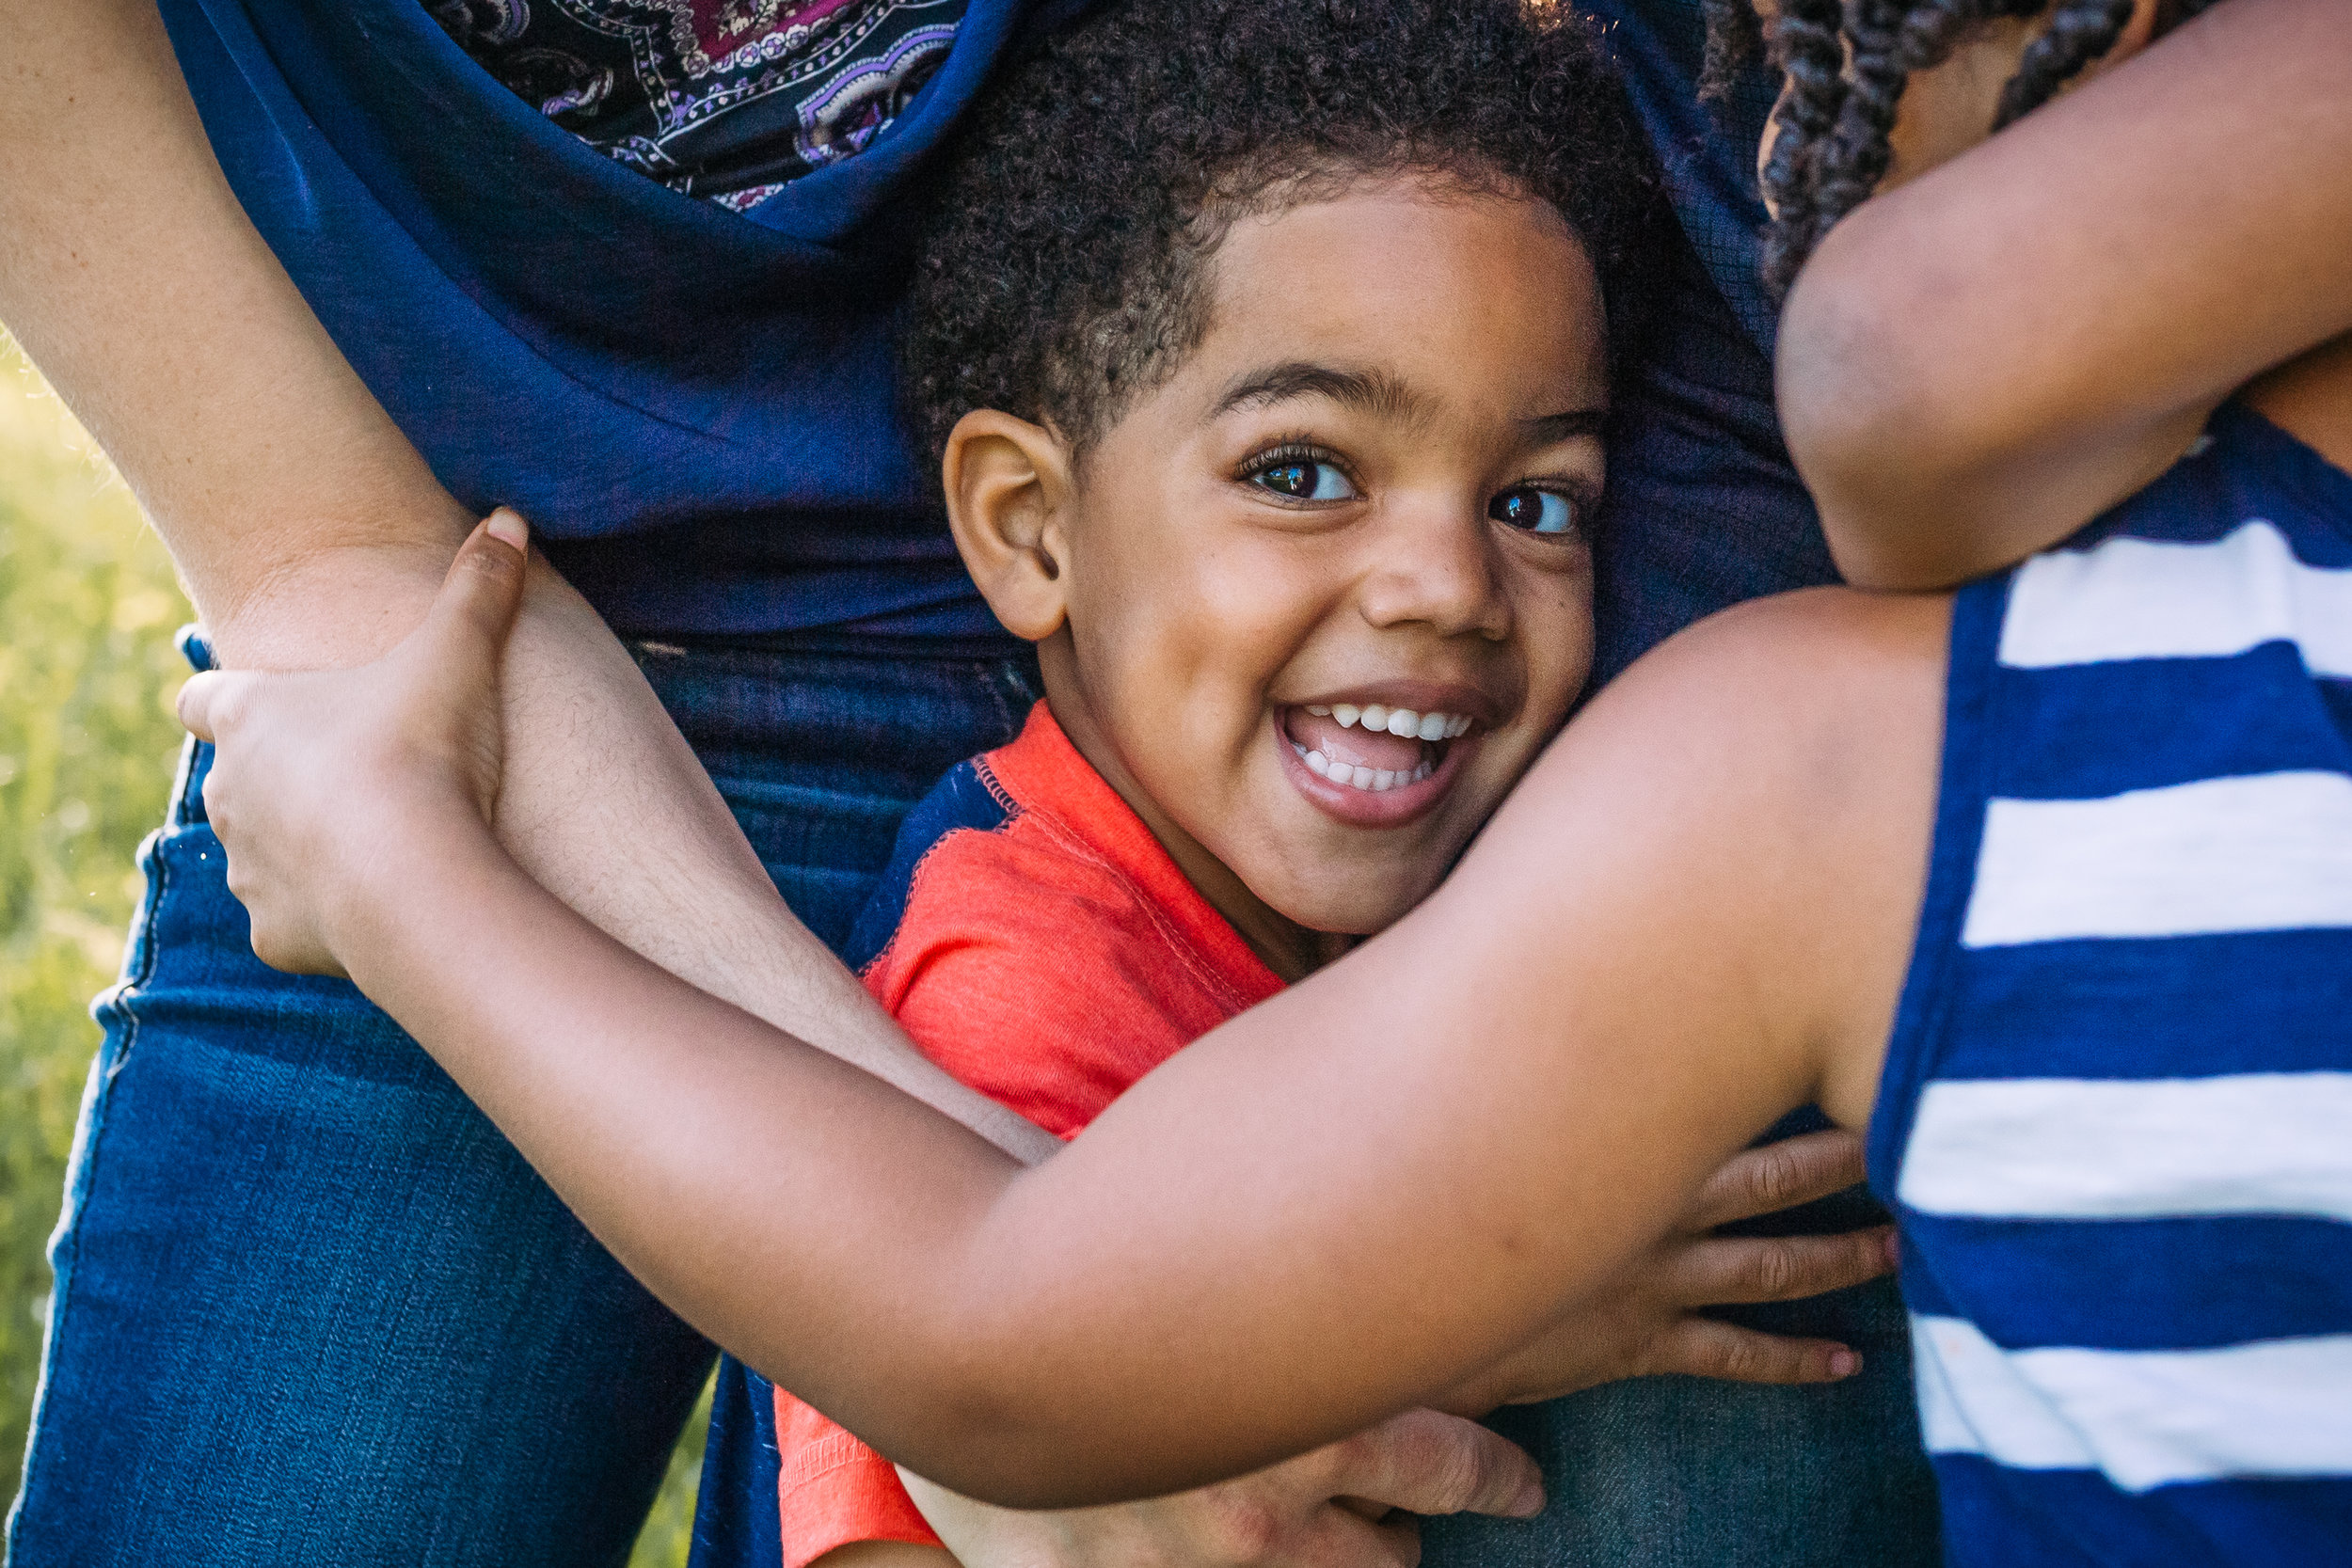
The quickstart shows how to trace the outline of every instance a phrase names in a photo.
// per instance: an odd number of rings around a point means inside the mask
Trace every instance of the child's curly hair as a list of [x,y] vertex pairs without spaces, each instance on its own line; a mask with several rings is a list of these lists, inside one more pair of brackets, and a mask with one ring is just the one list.
[[1083,451],[1141,394],[1165,382],[1205,333],[1212,298],[1209,261],[1233,220],[1324,198],[1366,176],[1419,171],[1471,189],[1548,200],[1571,224],[1597,270],[1616,356],[1634,341],[1666,216],[1649,150],[1589,26],[1557,0],[1133,0],[1055,42],[1010,72],[981,103],[954,159],[921,247],[902,350],[903,389],[915,427],[936,454],[963,412],[992,406],[1056,429]]

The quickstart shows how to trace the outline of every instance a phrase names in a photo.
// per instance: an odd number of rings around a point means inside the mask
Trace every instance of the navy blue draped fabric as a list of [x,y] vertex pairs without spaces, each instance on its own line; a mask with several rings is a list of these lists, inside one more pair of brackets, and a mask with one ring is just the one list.
[[164,16],[204,122],[234,191],[349,360],[459,499],[480,510],[505,501],[524,510],[597,605],[625,631],[765,631],[825,626],[917,635],[993,632],[945,533],[929,464],[914,451],[897,417],[890,331],[912,237],[911,182],[995,68],[1031,33],[1079,14],[1086,0],[971,0],[947,58],[899,116],[859,154],[813,171],[740,214],[679,194],[589,148],[491,77],[413,0],[163,0]]

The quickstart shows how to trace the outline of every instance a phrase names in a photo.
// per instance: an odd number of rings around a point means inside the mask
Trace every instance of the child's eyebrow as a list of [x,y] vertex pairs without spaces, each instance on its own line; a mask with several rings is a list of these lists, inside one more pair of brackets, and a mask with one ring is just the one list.
[[1536,417],[1521,421],[1532,445],[1549,446],[1584,436],[1601,434],[1609,412],[1605,407],[1588,407]]
[[[1350,408],[1381,417],[1410,419],[1425,416],[1433,406],[1430,399],[1382,370],[1350,370],[1304,361],[1290,361],[1245,373],[1228,388],[1207,416],[1212,420],[1237,409],[1272,404],[1301,396],[1323,396]],[[1549,446],[1602,431],[1608,414],[1605,407],[1586,407],[1530,418],[1520,422],[1530,446]]]
[[1230,386],[1211,410],[1211,420],[1240,408],[1265,405],[1306,395],[1318,395],[1365,413],[1388,417],[1414,417],[1428,412],[1429,400],[1392,375],[1379,370],[1349,370],[1303,361],[1291,361],[1245,373]]

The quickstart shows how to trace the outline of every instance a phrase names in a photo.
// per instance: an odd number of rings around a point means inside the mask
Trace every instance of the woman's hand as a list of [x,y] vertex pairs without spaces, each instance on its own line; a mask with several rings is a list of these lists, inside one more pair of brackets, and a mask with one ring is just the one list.
[[529,535],[521,517],[502,508],[480,525],[461,546],[424,622],[378,660],[354,669],[285,674],[215,672],[196,675],[183,687],[177,705],[183,724],[217,748],[203,790],[208,817],[229,854],[228,885],[249,911],[253,948],[265,963],[295,973],[342,974],[336,919],[361,893],[371,863],[409,852],[414,832],[466,825],[485,834],[494,823],[504,762],[498,670],[523,595]]
[[1714,1234],[1716,1227],[1811,1202],[1856,1184],[1864,1179],[1864,1141],[1853,1132],[1833,1129],[1743,1150],[1724,1164],[1703,1188],[1683,1225],[1626,1271],[1620,1286],[1567,1317],[1463,1387],[1454,1406],[1471,1411],[1557,1397],[1610,1381],[1634,1376],[1677,1374],[1760,1384],[1836,1382],[1860,1370],[1860,1356],[1842,1343],[1766,1334],[1702,1315],[1707,1307],[1797,1300],[1867,1282],[1893,1269],[1894,1228],[1887,1225],[1835,1235],[1730,1237]]
[[904,1471],[900,1473],[920,1511],[964,1568],[1408,1568],[1420,1559],[1418,1517],[1469,1512],[1513,1517],[1530,1517],[1543,1507],[1541,1478],[1533,1461],[1515,1445],[1474,1422],[1427,1410],[1406,1412],[1358,1435],[1233,1481],[1136,1503],[1057,1511],[1014,1511],[976,1502]]

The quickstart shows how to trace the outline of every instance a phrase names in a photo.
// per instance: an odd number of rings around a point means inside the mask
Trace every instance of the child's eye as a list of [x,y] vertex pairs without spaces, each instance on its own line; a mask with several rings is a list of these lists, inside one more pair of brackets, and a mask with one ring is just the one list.
[[1328,461],[1299,457],[1279,457],[1247,475],[1248,482],[1291,500],[1334,501],[1359,499],[1357,490],[1338,465]]
[[1565,493],[1522,484],[1498,494],[1489,501],[1488,517],[1525,532],[1548,536],[1572,535],[1581,531],[1581,506]]

